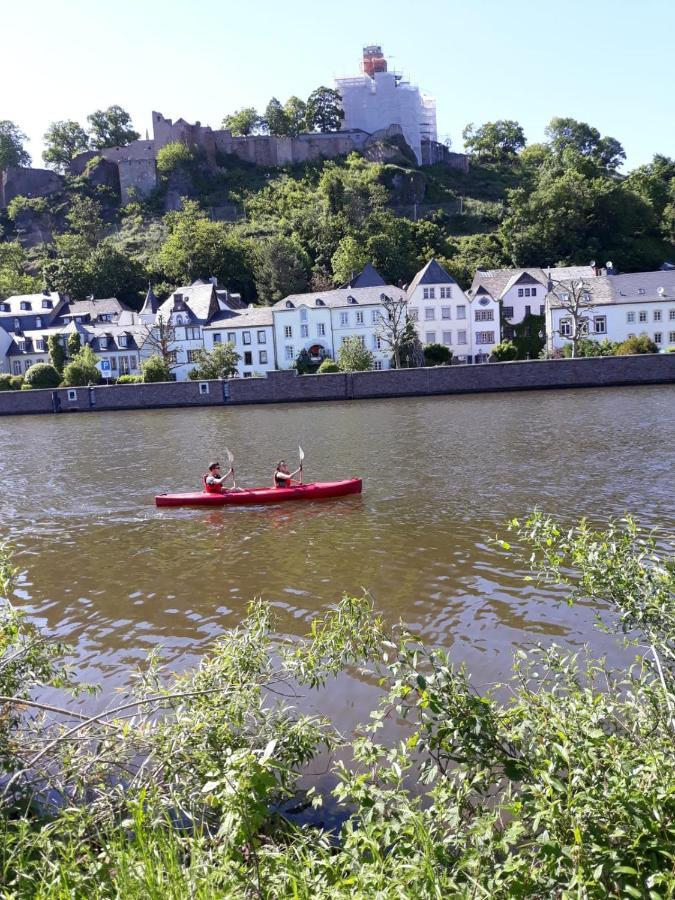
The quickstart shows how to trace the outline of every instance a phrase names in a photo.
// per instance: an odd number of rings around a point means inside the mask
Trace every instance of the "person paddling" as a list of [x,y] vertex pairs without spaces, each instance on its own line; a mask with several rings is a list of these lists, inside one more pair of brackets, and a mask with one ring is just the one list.
[[224,482],[229,476],[234,474],[232,466],[225,475],[221,476],[219,462],[214,462],[209,465],[207,473],[202,476],[205,492],[210,493],[223,493],[228,489],[224,487]]
[[292,474],[289,470],[285,460],[280,460],[277,464],[273,477],[274,485],[277,488],[291,487],[293,478],[300,473],[301,477],[298,483],[302,483],[302,461],[297,469]]

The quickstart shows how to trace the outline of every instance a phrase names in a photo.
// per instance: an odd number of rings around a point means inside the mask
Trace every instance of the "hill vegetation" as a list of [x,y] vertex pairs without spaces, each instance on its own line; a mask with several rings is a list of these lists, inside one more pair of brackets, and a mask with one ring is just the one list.
[[[82,176],[66,175],[62,193],[45,198],[15,198],[0,221],[0,297],[46,287],[76,296],[116,296],[135,305],[150,280],[161,297],[177,285],[212,274],[249,302],[272,303],[289,292],[334,287],[369,260],[393,283],[406,282],[433,255],[467,288],[476,267],[571,264],[610,260],[622,271],[650,270],[675,257],[675,160],[662,155],[623,176],[618,170],[625,155],[618,141],[572,119],[552,119],[545,143],[528,145],[518,123],[506,121],[466,127],[465,138],[471,159],[469,174],[440,165],[416,169],[395,145],[382,148],[381,161],[371,161],[353,152],[346,158],[277,169],[264,169],[224,156],[215,170],[193,149],[179,144],[163,148],[158,157],[160,184],[153,196],[122,206],[100,158],[91,159]],[[11,123],[8,133],[15,157],[22,160],[21,132]],[[130,123],[115,106],[115,118],[132,135]],[[179,210],[169,209],[171,196],[182,198]],[[232,221],[221,221],[224,207]]]

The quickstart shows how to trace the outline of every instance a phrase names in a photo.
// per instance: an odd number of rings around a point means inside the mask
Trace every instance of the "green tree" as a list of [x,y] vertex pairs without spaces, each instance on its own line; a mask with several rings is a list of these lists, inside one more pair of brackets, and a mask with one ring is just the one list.
[[68,356],[73,360],[81,350],[81,337],[79,332],[72,332],[67,339],[67,348]]
[[196,368],[190,371],[189,376],[192,380],[223,379],[229,378],[237,373],[237,366],[241,358],[233,344],[229,343],[216,344],[211,350],[200,350],[195,353]]
[[89,146],[89,137],[87,133],[78,122],[71,120],[63,120],[51,123],[43,138],[45,146],[42,157],[47,166],[61,172],[65,172],[72,159],[78,154],[87,150]]
[[167,176],[173,172],[180,169],[189,169],[193,164],[195,160],[195,156],[193,150],[186,144],[182,142],[170,142],[158,150],[156,163],[158,172],[162,175]]
[[229,130],[234,136],[246,136],[260,132],[263,121],[254,107],[247,107],[239,110],[232,114],[225,116],[222,123],[222,127]]
[[508,340],[504,340],[493,348],[489,360],[491,362],[499,362],[515,360],[518,356],[518,349],[512,341]]
[[560,158],[569,150],[593,161],[601,169],[607,171],[615,171],[625,159],[625,153],[622,146],[616,139],[609,137],[602,137],[597,129],[583,122],[570,118],[554,117],[546,128],[545,133],[554,154]]
[[446,345],[435,343],[425,345],[423,350],[424,354],[424,366],[430,366],[450,365],[453,353]]
[[658,346],[650,339],[648,335],[645,334],[628,338],[616,348],[616,356],[653,353],[658,353]]
[[0,120],[0,172],[9,167],[29,166],[32,159],[24,147],[24,142],[28,138],[11,120]]
[[170,369],[166,362],[160,355],[152,355],[141,363],[141,370],[144,382],[166,382],[171,380]]
[[322,86],[312,92],[307,101],[305,118],[307,126],[310,130],[326,133],[339,131],[341,123],[344,117],[344,112],[341,105],[341,97],[338,91]]
[[63,374],[63,384],[68,387],[85,386],[89,384],[98,384],[101,378],[99,370],[96,366],[98,359],[89,345],[85,345],[73,358],[71,362],[64,367]]
[[111,147],[121,147],[139,139],[140,134],[133,129],[130,115],[119,105],[113,105],[104,110],[98,110],[87,117],[90,125],[90,141],[93,149],[101,149]]
[[50,362],[59,374],[62,374],[66,358],[66,354],[60,336],[55,334],[50,334],[47,341]]
[[290,294],[308,291],[308,283],[311,260],[297,239],[278,235],[262,240],[258,246],[254,264],[255,283],[258,296],[263,303],[271,304]]
[[82,238],[91,249],[102,239],[105,230],[105,226],[102,216],[102,207],[99,201],[85,195],[76,195],[71,200],[69,210],[66,215],[71,233]]
[[319,374],[337,373],[341,371],[340,366],[332,358],[326,357],[322,361],[317,370]]
[[88,283],[86,294],[91,294],[97,297],[115,297],[135,308],[138,308],[142,290],[147,282],[147,271],[141,262],[133,256],[118,250],[110,239],[104,239],[88,255],[85,262],[85,272]]
[[41,388],[55,388],[61,383],[61,375],[57,369],[52,365],[45,363],[36,363],[26,371],[24,379],[24,384],[36,389]]
[[41,280],[31,275],[26,271],[28,263],[26,252],[18,241],[0,241],[0,300],[16,294],[26,294],[39,292],[42,285]]
[[522,126],[514,120],[498,120],[494,122],[488,122],[476,128],[473,124],[467,125],[462,133],[466,150],[473,156],[482,160],[498,163],[512,161],[525,146],[526,140]]
[[340,284],[348,282],[354,274],[360,272],[368,262],[367,252],[363,244],[351,235],[346,235],[340,242],[331,259],[331,266],[335,283]]
[[346,372],[364,371],[372,369],[374,364],[374,357],[372,352],[365,346],[365,342],[357,335],[344,338],[338,350],[337,359],[338,364],[341,371]]
[[271,135],[286,136],[290,134],[290,123],[284,107],[274,96],[267,105],[264,115],[267,129]]
[[296,136],[304,131],[306,127],[307,104],[302,100],[296,96],[291,96],[284,105],[284,111],[288,127],[288,134],[292,136]]

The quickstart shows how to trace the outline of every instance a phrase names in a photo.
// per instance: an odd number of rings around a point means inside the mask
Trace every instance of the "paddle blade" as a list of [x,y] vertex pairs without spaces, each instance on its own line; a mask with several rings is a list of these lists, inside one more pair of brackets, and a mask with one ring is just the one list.
[[233,455],[229,449],[229,448],[225,447],[225,451],[227,456],[230,467],[232,466],[234,458]]
[[298,454],[300,462],[303,462],[304,460],[305,455],[303,450],[301,446],[299,446],[298,449]]

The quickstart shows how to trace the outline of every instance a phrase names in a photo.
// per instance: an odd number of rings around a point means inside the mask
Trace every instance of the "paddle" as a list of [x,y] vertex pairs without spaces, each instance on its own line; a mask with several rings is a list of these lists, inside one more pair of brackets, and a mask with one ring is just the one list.
[[236,481],[234,473],[233,463],[234,457],[229,448],[225,447],[225,449],[228,460],[229,465],[232,470],[233,480],[233,489],[236,488]]
[[305,454],[301,446],[299,444],[298,449],[298,453],[300,464],[299,466],[300,470],[300,483],[302,484],[303,463]]

